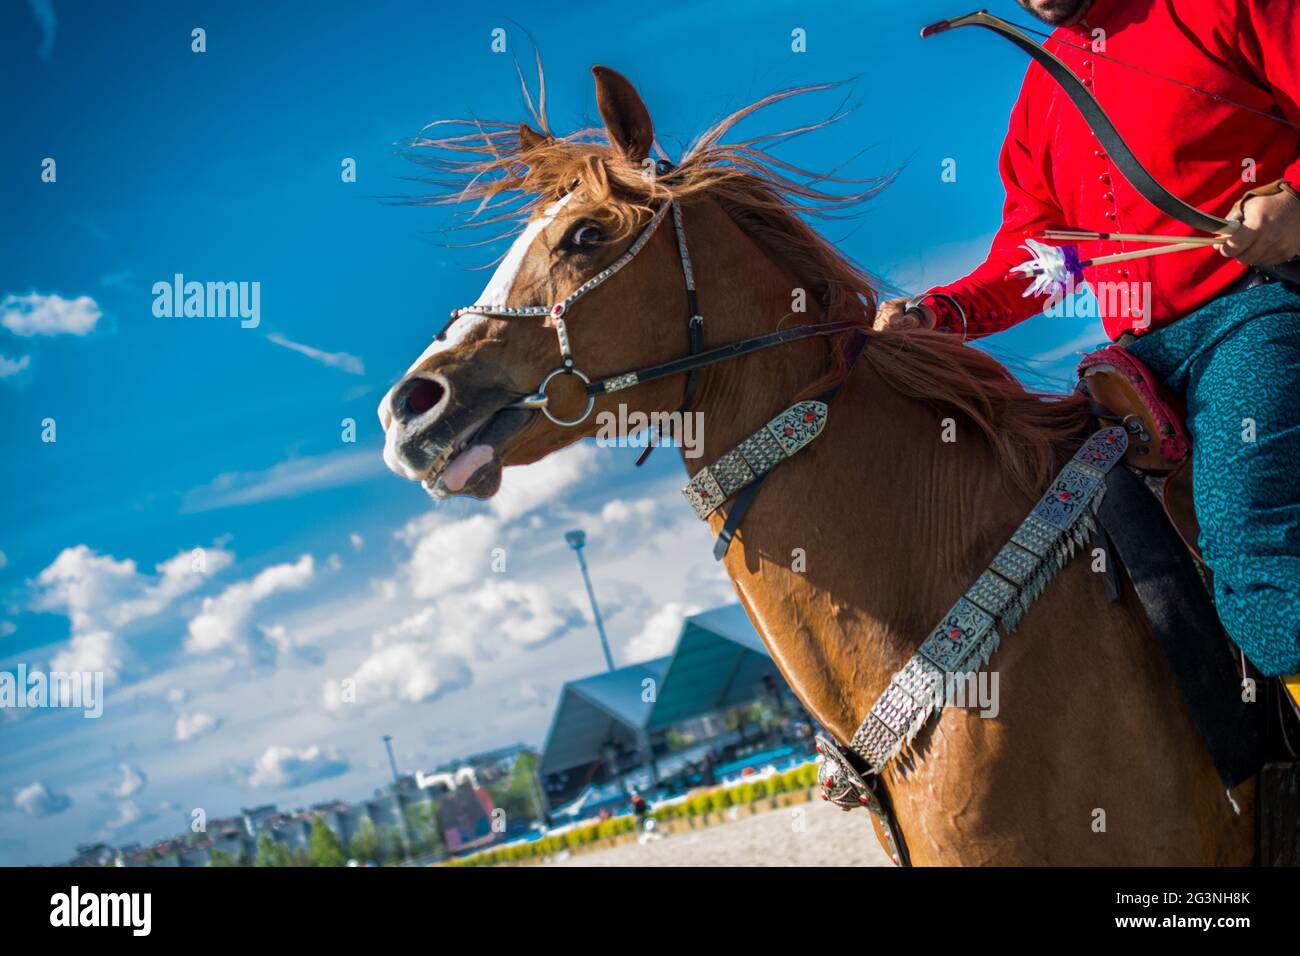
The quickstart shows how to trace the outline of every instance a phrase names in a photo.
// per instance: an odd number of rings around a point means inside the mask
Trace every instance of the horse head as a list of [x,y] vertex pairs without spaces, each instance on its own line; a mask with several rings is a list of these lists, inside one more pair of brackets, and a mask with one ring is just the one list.
[[[631,83],[615,71],[594,66],[597,100],[607,143],[558,139],[523,124],[511,133],[509,147],[489,163],[504,176],[498,183],[531,196],[531,216],[473,306],[456,311],[450,324],[381,400],[378,413],[386,435],[384,460],[395,473],[422,484],[435,498],[461,494],[485,499],[498,491],[503,467],[530,463],[594,433],[599,412],[615,400],[605,396],[589,402],[584,379],[680,355],[685,339],[681,296],[666,294],[682,287],[681,260],[670,229],[656,229],[669,194],[657,181],[660,169],[650,157],[654,136],[650,114]],[[647,412],[671,409],[681,398],[681,384],[667,379],[636,390],[637,408]],[[617,274],[579,291],[613,267]],[[571,311],[555,306],[572,299]]]

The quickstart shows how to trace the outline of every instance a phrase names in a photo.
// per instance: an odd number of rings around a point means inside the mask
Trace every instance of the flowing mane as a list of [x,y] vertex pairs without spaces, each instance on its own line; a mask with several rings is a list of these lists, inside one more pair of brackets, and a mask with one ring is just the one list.
[[[419,204],[476,203],[467,225],[523,224],[545,206],[578,188],[578,214],[598,220],[616,238],[628,238],[645,224],[661,202],[706,197],[720,204],[741,228],[805,283],[830,319],[859,322],[871,340],[861,356],[886,383],[904,395],[957,414],[977,426],[1014,484],[1030,496],[1037,496],[1088,421],[1084,398],[1028,391],[1001,363],[948,333],[917,331],[905,333],[871,331],[877,303],[876,279],[836,249],[808,223],[807,218],[844,218],[857,212],[893,178],[851,179],[816,173],[779,160],[770,153],[770,147],[840,120],[843,112],[815,124],[727,144],[721,138],[755,111],[795,96],[832,88],[835,84],[801,87],[773,93],[727,116],[699,137],[676,165],[658,171],[632,161],[609,145],[605,129],[587,128],[562,136],[553,135],[545,114],[544,78],[535,104],[523,83],[526,105],[539,132],[525,124],[445,119],[430,124],[409,144],[411,159],[435,172],[423,181],[440,191],[411,200]],[[811,396],[848,373],[844,357],[838,354],[837,367],[806,390]],[[829,192],[820,187],[828,183],[851,187],[845,192]],[[476,245],[497,241],[497,234]]]

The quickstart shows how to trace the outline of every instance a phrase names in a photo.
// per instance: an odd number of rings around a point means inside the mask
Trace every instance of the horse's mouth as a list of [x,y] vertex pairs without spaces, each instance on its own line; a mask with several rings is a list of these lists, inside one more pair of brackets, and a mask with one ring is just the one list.
[[[454,434],[450,441],[439,442],[433,435],[427,434],[409,439],[407,443],[419,444],[428,463],[421,473],[414,476],[432,497],[438,499],[455,496],[489,498],[499,489],[503,465],[502,454],[504,447],[528,422],[532,413],[521,409],[503,408],[484,416],[478,417]],[[403,458],[422,457],[406,453]]]

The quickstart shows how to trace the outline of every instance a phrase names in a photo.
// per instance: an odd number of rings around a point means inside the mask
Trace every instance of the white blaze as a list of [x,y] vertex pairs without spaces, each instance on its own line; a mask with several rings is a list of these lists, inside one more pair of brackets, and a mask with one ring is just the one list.
[[[473,305],[486,307],[504,307],[529,250],[540,233],[549,226],[572,197],[571,193],[547,207],[539,217],[531,222],[515,240]],[[461,343],[473,330],[490,319],[486,316],[470,313],[452,324],[444,339],[432,342],[407,370],[407,376],[430,358]],[[390,403],[396,385],[385,394],[379,405],[379,416],[386,432],[384,458],[390,469],[407,477],[416,477],[402,466],[396,451],[396,444],[404,430],[401,426],[394,427],[389,415]]]
[[[559,212],[574,194],[569,194],[545,209],[542,215],[528,224],[526,228],[515,240],[474,304],[485,307],[504,307],[530,248],[538,235],[552,223]],[[451,325],[444,340],[433,342],[408,370],[408,374],[432,356],[456,346],[475,328],[487,321],[488,317],[470,313]],[[534,305],[547,305],[547,303],[534,303]]]

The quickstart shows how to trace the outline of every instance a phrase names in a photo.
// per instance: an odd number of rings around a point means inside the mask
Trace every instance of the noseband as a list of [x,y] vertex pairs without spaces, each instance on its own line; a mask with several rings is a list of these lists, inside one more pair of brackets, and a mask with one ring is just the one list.
[[[685,411],[692,402],[699,372],[703,368],[775,346],[813,337],[862,330],[859,324],[847,321],[823,323],[773,332],[706,350],[702,348],[704,319],[699,309],[692,268],[679,205],[673,200],[662,206],[628,249],[610,265],[585,282],[564,299],[550,306],[503,306],[473,305],[452,311],[448,322],[435,338],[441,340],[455,321],[468,314],[503,318],[550,317],[554,324],[562,364],[545,375],[535,392],[505,407],[541,411],[552,423],[567,427],[579,426],[590,416],[597,398],[642,383],[684,373],[688,375],[681,411]],[[648,243],[671,211],[687,296],[690,354],[686,357],[594,380],[575,365],[565,319],[574,304],[584,296],[607,281],[629,264]],[[582,381],[587,402],[581,414],[571,419],[560,418],[550,410],[547,390],[551,382],[561,375],[573,375]],[[673,167],[661,160],[656,170],[662,175]]]

